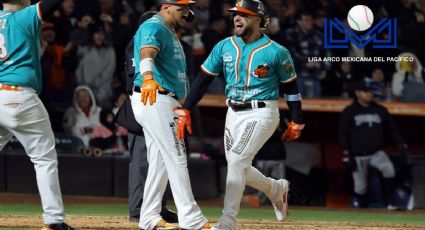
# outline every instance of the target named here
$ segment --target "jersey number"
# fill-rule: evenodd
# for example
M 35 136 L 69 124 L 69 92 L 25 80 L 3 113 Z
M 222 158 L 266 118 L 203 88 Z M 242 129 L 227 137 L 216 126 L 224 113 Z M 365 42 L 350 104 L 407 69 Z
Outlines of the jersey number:
M 8 53 L 5 44 L 6 46 L 5 42 L 6 43 L 4 35 L 1 32 L 0 35 L 0 60 L 5 59 L 7 57 Z

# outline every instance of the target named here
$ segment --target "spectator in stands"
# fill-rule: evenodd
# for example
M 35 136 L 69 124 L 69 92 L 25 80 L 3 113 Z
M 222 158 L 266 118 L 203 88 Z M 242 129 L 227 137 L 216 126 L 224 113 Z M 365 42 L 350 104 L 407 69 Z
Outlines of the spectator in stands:
M 327 71 L 331 69 L 331 64 L 328 62 L 309 62 L 307 57 L 328 57 L 332 55 L 329 50 L 323 48 L 323 36 L 322 32 L 314 28 L 313 19 L 311 13 L 304 11 L 297 12 L 296 21 L 297 25 L 286 30 L 286 36 L 287 46 L 293 55 L 296 70 L 297 70 L 299 89 L 302 95 L 306 97 L 312 97 L 316 98 L 321 97 L 321 83 L 327 76 Z
M 404 85 L 407 83 L 425 83 L 425 72 L 420 61 L 415 54 L 406 52 L 399 55 L 401 57 L 405 57 L 413 59 L 413 61 L 404 61 L 396 62 L 396 71 L 393 75 L 392 82 L 392 92 L 396 99 L 400 99 L 403 95 Z
M 85 86 L 80 86 L 75 89 L 73 98 L 74 102 L 73 106 L 68 108 L 65 112 L 62 125 L 65 132 L 81 139 L 88 148 L 89 142 L 94 127 L 100 124 L 100 115 L 101 107 L 96 106 L 96 102 L 92 91 L 89 87 Z
M 43 83 L 42 92 L 40 96 L 41 100 L 45 103 L 46 108 L 50 115 L 52 128 L 55 131 L 61 131 L 61 120 L 63 115 L 63 111 L 72 104 L 72 98 L 69 97 L 74 88 L 72 83 L 70 73 L 74 71 L 72 63 L 75 61 L 75 56 L 67 50 L 64 46 L 59 44 L 56 40 L 55 25 L 49 22 L 45 22 L 42 27 L 42 49 L 41 66 L 43 78 Z
M 269 26 L 265 29 L 265 33 L 273 40 L 278 43 L 282 45 L 284 44 L 285 36 L 285 34 L 283 30 L 281 30 L 279 19 L 277 17 L 273 17 L 270 19 L 270 23 Z
M 50 93 L 59 92 L 56 96 L 60 96 L 60 99 L 65 99 L 64 91 L 68 90 L 71 87 L 69 77 L 66 70 L 66 58 L 70 58 L 69 51 L 68 53 L 64 46 L 57 43 L 55 29 L 54 24 L 47 22 L 42 25 L 42 48 L 43 52 L 42 56 L 43 76 L 48 81 L 44 81 L 46 85 L 46 88 Z M 59 98 L 55 98 L 56 100 Z
M 367 199 L 368 177 L 369 167 L 373 167 L 379 170 L 382 174 L 384 179 L 383 182 L 386 199 L 386 203 L 389 209 L 394 209 L 393 197 L 395 188 L 394 183 L 395 172 L 393 164 L 383 149 L 384 145 L 384 140 L 386 133 L 390 133 L 400 149 L 406 149 L 407 145 L 397 127 L 393 119 L 386 108 L 374 102 L 373 89 L 361 80 L 355 88 L 355 93 L 356 97 L 353 103 L 344 109 L 341 115 L 339 130 L 339 140 L 344 156 L 343 160 L 351 168 L 354 184 L 354 194 L 352 205 L 354 207 L 367 207 Z
M 195 4 L 192 8 L 193 11 L 196 16 L 191 24 L 192 26 L 196 26 L 196 27 L 201 33 L 207 26 L 209 21 L 210 13 L 210 0 L 197 0 L 197 4 Z
M 100 113 L 100 124 L 96 125 L 93 129 L 89 143 L 90 147 L 99 148 L 102 150 L 107 150 L 111 151 L 115 153 L 124 153 L 127 149 L 126 145 L 128 133 L 126 129 L 120 126 L 115 125 L 114 120 L 114 114 L 111 110 L 107 109 L 103 109 Z
M 210 16 L 208 25 L 203 32 L 201 38 L 206 53 L 210 53 L 215 45 L 221 40 L 228 36 L 226 33 L 226 18 L 221 14 L 215 14 Z
M 98 0 L 100 14 L 99 17 L 100 22 L 101 22 L 105 32 L 108 36 L 112 33 L 114 25 L 114 23 L 116 23 L 118 17 L 117 12 L 114 8 L 114 0 Z
M 101 26 L 93 24 L 94 25 L 90 25 L 90 40 L 87 45 L 79 47 L 77 52 L 77 56 L 79 59 L 79 64 L 76 71 L 76 79 L 78 85 L 88 85 L 93 90 L 96 100 L 102 108 L 112 108 L 112 80 L 116 65 L 115 51 L 105 37 L 105 32 Z
M 353 71 L 353 64 L 350 62 L 340 62 L 335 68 L 335 70 L 330 74 L 329 78 L 324 81 L 322 87 L 323 85 L 323 96 L 340 97 L 344 98 L 348 98 L 352 96 L 353 88 L 353 83 L 359 80 L 357 75 Z
M 55 26 L 55 31 L 57 36 L 57 40 L 60 45 L 66 46 L 70 38 L 70 33 L 75 27 L 77 23 L 77 18 L 76 18 L 74 13 L 75 9 L 75 0 L 64 0 L 62 3 L 61 7 L 55 12 L 53 16 L 50 20 Z
M 83 14 L 78 18 L 77 27 L 72 31 L 71 31 L 69 43 L 68 47 L 69 46 L 73 48 L 71 49 L 78 49 L 78 47 L 85 45 L 89 42 L 90 38 L 90 35 L 89 26 L 94 23 L 93 17 L 89 14 Z
M 375 98 L 380 101 L 383 101 L 387 99 L 390 100 L 391 95 L 387 95 L 385 79 L 385 76 L 383 70 L 378 67 L 373 69 L 370 75 L 371 76 L 364 79 L 366 84 L 367 84 L 371 87 Z
M 424 55 L 425 45 L 424 41 L 425 39 L 425 25 L 424 16 L 423 12 L 417 9 L 415 4 L 413 0 L 398 0 L 399 4 L 396 7 L 396 11 L 393 17 L 397 18 L 398 22 L 399 36 L 399 48 L 403 48 L 405 50 L 409 50 L 421 55 Z

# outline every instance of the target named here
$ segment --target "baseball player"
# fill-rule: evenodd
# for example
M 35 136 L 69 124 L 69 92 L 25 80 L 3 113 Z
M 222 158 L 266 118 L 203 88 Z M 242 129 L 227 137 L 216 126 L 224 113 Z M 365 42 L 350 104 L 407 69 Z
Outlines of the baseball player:
M 133 111 L 131 107 L 131 102 L 128 97 L 118 112 L 116 116 L 116 121 L 128 130 L 128 142 L 130 155 L 129 172 L 129 182 L 128 186 L 129 194 L 129 220 L 132 222 L 139 222 L 141 205 L 143 201 L 143 195 L 144 187 L 148 170 L 147 152 L 143 130 L 139 123 L 135 120 Z M 126 48 L 125 54 L 126 86 L 126 91 L 130 96 L 133 92 L 134 85 L 133 85 L 135 69 L 134 60 L 134 41 L 132 38 Z M 166 198 L 164 195 L 162 202 L 161 217 L 166 221 L 172 223 L 178 222 L 177 214 L 174 212 L 166 208 Z M 141 15 L 139 19 L 138 25 L 141 25 L 145 21 L 153 16 L 158 12 L 155 11 L 148 11 Z
M 168 223 L 160 217 L 161 201 L 169 179 L 170 184 L 177 210 L 180 227 L 186 229 L 210 229 L 209 223 L 194 200 L 188 175 L 186 149 L 184 141 L 178 140 L 176 126 L 177 117 L 173 110 L 176 106 L 180 106 L 179 100 L 185 98 L 188 91 L 188 80 L 184 54 L 181 44 L 177 38 L 174 29 L 183 19 L 189 20 L 193 17 L 193 13 L 190 9 L 190 5 L 197 2 L 189 0 L 158 0 L 157 5 L 159 10 L 158 14 L 147 20 L 140 26 L 134 38 L 134 59 L 136 67 L 133 93 L 131 97 L 131 103 L 136 120 L 143 128 L 147 149 L 147 156 L 149 167 L 144 190 L 143 201 L 141 208 L 139 226 L 143 229 L 178 229 L 179 226 Z
M 44 230 L 68 230 L 75 229 L 64 223 L 65 217 L 58 177 L 57 164 L 57 155 L 55 149 L 55 140 L 46 109 L 37 95 L 41 90 L 42 81 L 40 65 L 40 31 L 43 20 L 51 16 L 60 5 L 63 0 L 45 0 L 32 6 L 30 0 L 2 0 L 3 9 L 0 13 L 0 114 L 0 151 L 13 135 L 22 143 L 35 168 L 38 188 L 40 194 L 43 210 L 43 220 L 45 224 Z
M 220 71 L 224 72 L 228 110 L 225 125 L 225 150 L 228 167 L 223 214 L 214 229 L 236 229 L 236 217 L 240 208 L 240 203 L 246 184 L 265 193 L 273 203 L 277 220 L 282 221 L 287 217 L 287 196 L 290 183 L 284 179 L 276 180 L 266 177 L 251 165 L 254 157 L 262 146 L 278 127 L 279 120 L 278 99 L 280 85 L 285 95 L 286 101 L 290 110 L 292 120 L 281 138 L 285 140 L 294 140 L 299 137 L 303 128 L 301 112 L 301 97 L 297 88 L 295 72 L 292 59 L 287 49 L 278 44 L 261 32 L 261 28 L 265 28 L 270 21 L 265 6 L 259 0 L 238 0 L 235 7 L 228 10 L 233 13 L 234 32 L 235 36 L 229 37 L 218 43 L 202 66 L 200 75 L 196 77 L 191 91 L 182 108 L 176 108 L 175 111 L 178 115 L 178 137 L 183 139 L 186 131 L 191 132 L 190 110 L 201 98 L 214 76 L 219 75 Z

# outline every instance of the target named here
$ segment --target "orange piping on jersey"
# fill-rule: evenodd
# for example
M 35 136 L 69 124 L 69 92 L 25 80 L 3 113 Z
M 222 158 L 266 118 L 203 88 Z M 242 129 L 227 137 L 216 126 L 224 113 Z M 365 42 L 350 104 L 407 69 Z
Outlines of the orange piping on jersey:
M 250 54 L 248 60 L 247 70 L 246 75 L 246 88 L 250 87 L 249 86 L 250 78 L 250 72 L 252 61 L 252 59 L 255 53 L 261 49 L 266 47 L 270 45 L 273 42 L 269 40 L 268 42 L 260 46 L 253 49 Z
M 239 63 L 241 55 L 241 50 L 237 43 L 236 42 L 235 38 L 233 35 L 231 38 L 232 45 L 233 44 L 237 51 L 236 61 L 235 66 L 235 71 L 236 79 L 235 83 L 237 83 L 239 80 L 239 71 L 238 73 L 239 69 Z
M 42 23 L 43 22 L 44 24 L 43 14 L 42 16 L 41 9 L 41 1 L 37 3 L 37 13 Z
M 203 72 L 208 76 L 213 77 L 218 76 L 218 74 L 213 73 L 209 71 L 202 65 L 200 67 Z

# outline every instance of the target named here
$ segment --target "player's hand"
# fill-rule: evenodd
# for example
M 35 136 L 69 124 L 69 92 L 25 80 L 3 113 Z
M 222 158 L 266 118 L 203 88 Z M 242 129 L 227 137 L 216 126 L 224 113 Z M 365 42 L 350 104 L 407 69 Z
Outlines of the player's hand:
M 186 109 L 181 109 L 183 108 L 176 107 L 174 110 L 174 112 L 178 115 L 177 128 L 177 137 L 179 140 L 183 140 L 185 136 L 185 132 L 187 129 L 187 132 L 190 136 L 192 133 L 191 118 L 190 114 L 190 110 Z
M 299 124 L 292 121 L 289 124 L 288 122 L 288 127 L 286 131 L 282 134 L 281 139 L 283 141 L 291 141 L 295 140 L 299 138 L 303 129 L 305 125 L 306 124 Z
M 343 164 L 351 171 L 353 172 L 357 171 L 357 164 L 355 159 L 356 158 L 350 155 L 344 155 L 344 157 L 342 159 Z
M 153 105 L 156 101 L 156 96 L 157 90 L 163 90 L 153 78 L 153 76 L 152 74 L 148 74 L 143 77 L 144 80 L 143 81 L 141 93 L 141 101 L 145 106 L 149 98 L 150 105 Z

